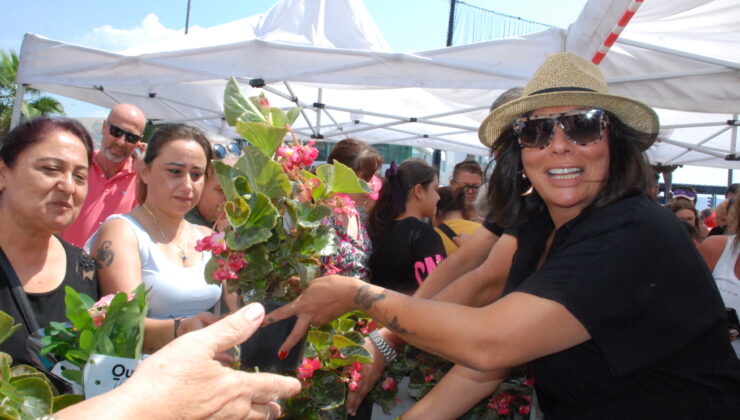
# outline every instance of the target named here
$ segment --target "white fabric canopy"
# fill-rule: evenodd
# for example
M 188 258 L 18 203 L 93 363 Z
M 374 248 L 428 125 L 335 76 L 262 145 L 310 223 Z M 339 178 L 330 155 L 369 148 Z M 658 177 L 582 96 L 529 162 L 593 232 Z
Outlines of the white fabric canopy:
M 590 0 L 575 23 L 566 30 L 554 29 L 520 37 L 413 53 L 393 53 L 360 0 L 282 0 L 263 14 L 114 54 L 27 34 L 21 50 L 18 81 L 38 89 L 109 107 L 121 102 L 138 104 L 149 118 L 167 121 L 187 121 L 210 131 L 231 134 L 222 119 L 223 86 L 230 75 L 238 78 L 249 95 L 249 80 L 262 79 L 273 107 L 300 104 L 305 111 L 294 127 L 299 134 L 334 141 L 352 135 L 372 143 L 390 143 L 482 154 L 488 151 L 477 141 L 477 128 L 491 102 L 506 88 L 524 84 L 548 54 L 567 50 L 590 59 L 630 4 L 630 0 Z M 723 159 L 735 150 L 727 122 L 740 108 L 738 0 L 649 0 L 642 6 L 600 66 L 613 92 L 640 99 L 651 105 L 675 111 L 660 111 L 664 124 L 683 124 L 696 114 L 676 114 L 675 110 L 717 114 L 700 116 L 711 122 L 724 122 L 724 126 L 665 130 L 666 139 L 648 153 L 653 161 L 668 164 L 688 163 L 721 167 L 740 167 L 736 162 Z M 717 139 L 706 140 L 710 133 L 726 129 Z

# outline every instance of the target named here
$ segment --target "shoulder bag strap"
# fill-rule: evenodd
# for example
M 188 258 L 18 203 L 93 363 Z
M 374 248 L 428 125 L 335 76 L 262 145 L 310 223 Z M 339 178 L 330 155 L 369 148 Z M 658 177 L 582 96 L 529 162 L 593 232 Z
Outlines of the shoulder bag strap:
M 457 233 L 444 223 L 441 223 L 441 224 L 437 226 L 442 232 L 452 240 L 453 239 L 457 236 L 458 236 Z
M 22 287 L 16 274 L 3 250 L 0 247 L 0 267 L 5 277 L 9 283 L 11 296 L 20 312 L 24 326 L 31 335 L 40 329 L 40 326 L 25 292 Z

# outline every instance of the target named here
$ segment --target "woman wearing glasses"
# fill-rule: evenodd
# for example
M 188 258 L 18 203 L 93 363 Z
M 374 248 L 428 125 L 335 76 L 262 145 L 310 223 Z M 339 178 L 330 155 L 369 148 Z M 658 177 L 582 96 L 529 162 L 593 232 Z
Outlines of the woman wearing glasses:
M 503 225 L 517 227 L 518 244 L 502 299 L 480 309 L 413 298 L 375 286 L 329 277 L 313 282 L 299 299 L 267 316 L 268 322 L 298 314 L 297 331 L 285 343 L 290 347 L 309 323 L 321 323 L 356 307 L 398 332 L 407 342 L 474 369 L 495 373 L 527 362 L 534 375 L 541 408 L 549 418 L 740 418 L 740 363 L 728 343 L 725 308 L 710 274 L 677 218 L 644 196 L 649 168 L 642 153 L 654 142 L 659 126 L 657 116 L 648 106 L 630 99 L 610 94 L 597 66 L 568 52 L 549 56 L 526 86 L 523 97 L 494 110 L 481 125 L 480 138 L 497 152 L 499 170 L 508 176 L 495 178 L 493 210 Z M 492 390 L 469 383 L 455 403 L 442 406 L 473 403 Z M 517 138 L 499 135 L 513 125 Z
M 149 310 L 144 341 L 144 352 L 153 352 L 176 337 L 210 323 L 216 319 L 215 315 L 205 312 L 218 302 L 221 292 L 220 286 L 205 283 L 204 270 L 209 254 L 195 251 L 196 241 L 209 234 L 210 229 L 188 223 L 183 216 L 197 204 L 201 196 L 212 156 L 211 146 L 200 130 L 181 124 L 159 125 L 150 138 L 139 174 L 140 182 L 137 188 L 141 197 L 140 205 L 125 215 L 113 215 L 101 226 L 90 249 L 96 259 L 102 292 L 106 294 L 121 291 L 131 291 L 144 281 L 149 291 Z

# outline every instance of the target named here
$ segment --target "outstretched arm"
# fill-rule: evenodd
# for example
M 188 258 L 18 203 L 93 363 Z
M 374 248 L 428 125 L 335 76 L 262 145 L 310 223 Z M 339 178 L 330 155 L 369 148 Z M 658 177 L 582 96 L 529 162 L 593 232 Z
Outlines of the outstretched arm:
M 310 324 L 323 324 L 342 314 L 356 309 L 362 311 L 391 329 L 412 345 L 473 369 L 487 371 L 519 365 L 525 362 L 572 347 L 588 340 L 590 336 L 584 326 L 560 303 L 525 293 L 514 292 L 483 308 L 475 308 L 449 303 L 432 301 L 415 298 L 364 283 L 360 280 L 337 276 L 330 276 L 313 281 L 308 289 L 296 300 L 268 315 L 266 323 L 271 323 L 294 315 L 298 317 L 295 328 L 281 348 L 286 351 L 293 347 L 305 333 Z
M 408 411 L 401 416 L 401 420 L 443 420 L 461 417 L 480 401 L 493 393 L 503 381 L 507 379 L 510 369 L 497 370 L 490 372 L 481 372 L 457 365 L 448 372 L 436 386 Z

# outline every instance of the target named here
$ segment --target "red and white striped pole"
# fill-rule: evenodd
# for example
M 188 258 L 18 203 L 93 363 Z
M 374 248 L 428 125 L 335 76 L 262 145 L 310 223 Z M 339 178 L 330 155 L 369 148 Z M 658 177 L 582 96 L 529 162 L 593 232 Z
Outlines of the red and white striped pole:
M 614 27 L 609 35 L 599 48 L 593 57 L 592 62 L 597 65 L 602 61 L 606 54 L 612 46 L 637 10 L 645 0 L 633 0 L 630 4 L 627 9 Z

